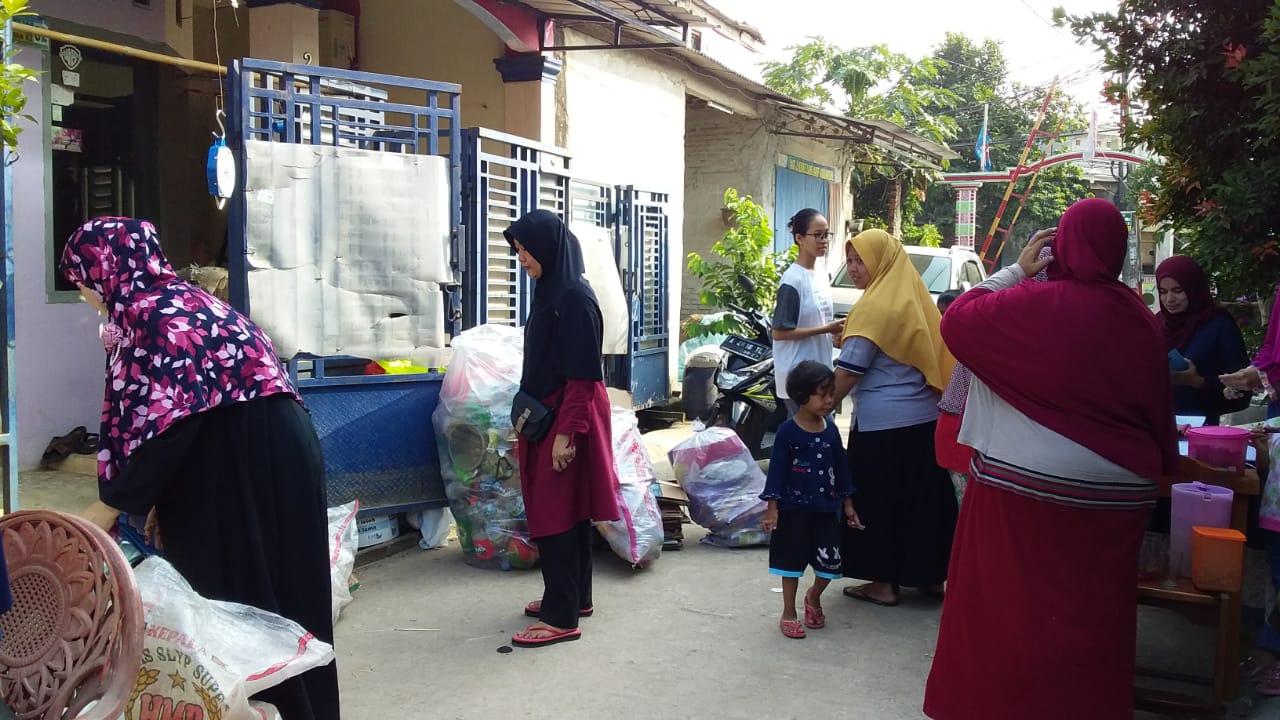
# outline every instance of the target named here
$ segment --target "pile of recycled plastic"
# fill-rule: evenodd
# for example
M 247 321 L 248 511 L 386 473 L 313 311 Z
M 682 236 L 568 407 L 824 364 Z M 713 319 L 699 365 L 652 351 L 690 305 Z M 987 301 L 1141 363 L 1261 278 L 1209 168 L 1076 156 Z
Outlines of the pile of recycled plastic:
M 537 551 L 529 537 L 515 451 L 516 434 L 510 420 L 510 410 L 522 373 L 523 341 L 521 330 L 505 326 L 485 325 L 464 332 L 451 342 L 454 352 L 441 388 L 440 403 L 432 418 L 446 490 L 465 560 L 473 566 L 506 570 L 532 568 L 537 562 Z

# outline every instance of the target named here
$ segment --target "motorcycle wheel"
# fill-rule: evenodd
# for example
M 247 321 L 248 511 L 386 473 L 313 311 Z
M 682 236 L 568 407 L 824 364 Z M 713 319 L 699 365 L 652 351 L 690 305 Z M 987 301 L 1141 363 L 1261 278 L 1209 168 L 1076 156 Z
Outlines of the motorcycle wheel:
M 748 410 L 747 415 L 741 425 L 734 428 L 746 447 L 751 453 L 753 458 L 757 460 L 768 459 L 771 449 L 763 448 L 763 439 L 769 429 L 770 418 L 758 408 L 753 407 Z
M 714 427 L 719 426 L 728 427 L 732 427 L 732 412 L 728 401 L 721 395 L 712 406 L 710 411 L 702 421 L 706 427 Z

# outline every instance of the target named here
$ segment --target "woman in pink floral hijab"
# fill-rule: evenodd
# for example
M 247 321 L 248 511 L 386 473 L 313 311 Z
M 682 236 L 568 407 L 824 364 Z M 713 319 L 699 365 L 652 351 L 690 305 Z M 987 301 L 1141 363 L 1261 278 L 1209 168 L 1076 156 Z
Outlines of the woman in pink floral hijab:
M 324 465 L 317 434 L 269 340 L 253 323 L 224 303 L 177 277 L 163 254 L 155 229 L 149 222 L 127 218 L 98 218 L 75 231 L 61 256 L 60 271 L 104 317 L 101 333 L 106 354 L 106 383 L 98 455 L 100 501 L 84 514 L 105 529 L 113 529 L 120 512 L 148 516 L 147 535 L 202 596 L 256 606 L 296 621 L 322 641 L 333 643 L 330 594 Z M 277 706 L 283 717 L 302 720 L 339 718 L 336 666 L 331 664 L 274 687 L 259 698 Z

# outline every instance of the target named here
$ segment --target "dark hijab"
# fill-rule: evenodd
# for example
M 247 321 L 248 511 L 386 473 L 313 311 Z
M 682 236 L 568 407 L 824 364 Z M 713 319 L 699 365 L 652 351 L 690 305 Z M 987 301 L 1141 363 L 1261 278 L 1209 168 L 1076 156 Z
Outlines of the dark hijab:
M 1186 293 L 1188 304 L 1184 312 L 1175 315 L 1168 313 L 1161 302 L 1160 316 L 1163 322 L 1167 350 L 1183 349 L 1190 341 L 1198 329 L 1221 311 L 1216 306 L 1211 293 L 1208 279 L 1202 268 L 1191 257 L 1175 256 L 1166 259 L 1156 269 L 1157 284 L 1168 278 L 1174 279 Z
M 536 210 L 522 217 L 505 231 L 504 235 L 514 250 L 516 240 L 541 265 L 542 274 L 536 281 L 531 311 L 525 328 L 525 349 L 521 389 L 539 398 L 546 399 L 560 390 L 567 380 L 601 381 L 603 377 L 602 347 L 603 321 L 597 298 L 585 276 L 585 267 L 579 242 L 557 215 L 545 210 Z

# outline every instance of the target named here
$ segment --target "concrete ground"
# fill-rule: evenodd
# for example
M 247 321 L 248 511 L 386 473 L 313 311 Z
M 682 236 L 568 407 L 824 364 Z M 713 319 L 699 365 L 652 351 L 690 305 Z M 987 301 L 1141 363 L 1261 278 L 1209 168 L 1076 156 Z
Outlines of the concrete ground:
M 826 599 L 828 626 L 799 641 L 783 638 L 776 628 L 781 605 L 779 581 L 766 573 L 767 553 L 763 548 L 729 550 L 698 544 L 702 530 L 687 524 L 684 550 L 665 553 L 651 568 L 634 572 L 604 547 L 596 549 L 595 616 L 583 620 L 584 637 L 576 642 L 534 650 L 510 647 L 509 636 L 530 622 L 521 614 L 524 603 L 541 595 L 538 572 L 502 572 L 469 568 L 456 546 L 430 551 L 412 550 L 357 569 L 361 586 L 336 629 L 345 718 L 423 717 L 465 720 L 501 717 L 586 719 L 647 717 L 790 718 L 834 716 L 889 720 L 922 718 L 923 691 L 936 639 L 941 604 L 906 591 L 898 608 L 882 608 L 846 599 L 838 593 L 847 581 L 834 583 Z M 1139 658 L 1144 665 L 1207 674 L 1213 634 L 1167 613 L 1142 608 Z M 688 435 L 687 426 L 645 434 L 659 477 L 670 476 L 665 451 Z M 1230 718 L 1280 718 L 1280 698 L 1265 707 L 1247 695 L 1233 706 Z
M 658 717 L 781 718 L 833 716 L 884 719 L 918 718 L 937 631 L 941 604 L 906 592 L 899 608 L 881 608 L 840 597 L 845 581 L 835 583 L 827 596 L 828 627 L 801 641 L 784 639 L 776 630 L 781 601 L 778 579 L 767 574 L 765 549 L 726 550 L 698 544 L 702 530 L 687 524 L 685 549 L 664 554 L 649 570 L 633 571 L 604 546 L 596 549 L 595 617 L 583 620 L 584 639 L 552 648 L 507 651 L 510 635 L 527 624 L 522 604 L 540 595 L 539 573 L 480 570 L 466 565 L 456 544 L 436 551 L 409 550 L 356 568 L 361 585 L 336 628 L 344 717 L 356 720 L 392 717 L 472 720 L 497 717 L 556 718 Z M 1207 673 L 1213 633 L 1165 612 L 1144 608 L 1140 612 L 1140 664 L 1185 672 Z M 28 472 L 20 477 L 21 505 L 76 512 L 96 497 L 96 479 L 82 472 Z M 1263 702 L 1247 687 L 1227 717 L 1239 720 L 1280 720 L 1280 697 Z M 689 435 L 687 426 L 645 434 L 659 477 L 671 477 L 665 451 Z
M 800 641 L 783 638 L 776 629 L 781 604 L 778 579 L 767 574 L 764 549 L 725 550 L 696 543 L 702 531 L 687 527 L 685 550 L 665 553 L 649 570 L 632 571 L 606 548 L 596 549 L 595 616 L 582 620 L 583 639 L 549 648 L 510 650 L 509 636 L 530 622 L 522 615 L 523 602 L 539 597 L 541 585 L 537 572 L 505 572 L 469 568 L 456 546 L 430 551 L 413 550 L 356 570 L 361 586 L 336 628 L 344 716 L 351 718 L 413 717 L 467 720 L 498 717 L 559 718 L 704 717 L 749 719 L 836 716 L 893 720 L 918 719 L 937 632 L 941 604 L 906 591 L 898 608 L 882 608 L 845 599 L 838 592 L 846 581 L 836 582 L 825 599 L 829 626 Z M 1165 613 L 1142 609 L 1139 658 L 1148 665 L 1207 673 L 1212 634 Z M 1234 706 L 1230 718 L 1279 718 L 1280 701 L 1264 706 L 1247 697 Z

